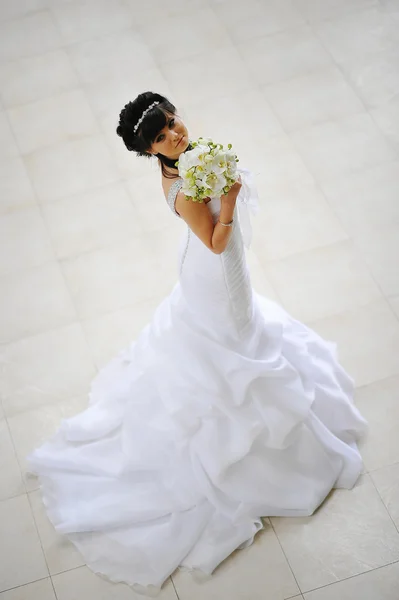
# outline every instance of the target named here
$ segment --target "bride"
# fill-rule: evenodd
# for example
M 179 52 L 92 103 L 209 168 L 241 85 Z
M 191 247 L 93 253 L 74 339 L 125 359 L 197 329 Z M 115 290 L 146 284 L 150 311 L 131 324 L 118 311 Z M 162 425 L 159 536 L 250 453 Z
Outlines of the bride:
M 29 457 L 32 469 L 40 478 L 43 499 L 53 525 L 77 546 L 90 568 L 114 581 L 123 581 L 145 592 L 159 588 L 178 566 L 210 574 L 234 550 L 249 545 L 262 526 L 261 516 L 311 516 L 334 487 L 352 488 L 363 468 L 356 441 L 365 431 L 365 423 L 353 403 L 353 383 L 337 361 L 334 346 L 285 313 L 283 309 L 253 292 L 245 258 L 244 241 L 249 241 L 248 208 L 255 195 L 249 172 L 242 171 L 240 181 L 221 199 L 213 198 L 203 204 L 185 200 L 175 161 L 190 147 L 187 129 L 171 103 L 162 95 L 146 92 L 122 109 L 117 132 L 129 150 L 141 156 L 156 156 L 162 169 L 162 185 L 171 211 L 189 225 L 180 250 L 179 280 L 170 296 L 161 303 L 152 320 L 134 343 L 100 372 L 92 384 L 89 407 L 83 413 L 63 422 L 57 434 Z

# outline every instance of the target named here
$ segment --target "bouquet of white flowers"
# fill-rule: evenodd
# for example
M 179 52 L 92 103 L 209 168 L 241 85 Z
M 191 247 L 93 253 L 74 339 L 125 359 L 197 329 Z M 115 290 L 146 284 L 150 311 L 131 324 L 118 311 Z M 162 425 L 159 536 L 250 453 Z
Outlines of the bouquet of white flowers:
M 190 199 L 195 202 L 202 202 L 208 197 L 215 198 L 227 193 L 237 180 L 238 176 L 237 165 L 238 159 L 233 151 L 231 143 L 226 148 L 221 144 L 216 144 L 211 139 L 199 138 L 197 142 L 191 142 L 192 148 L 180 156 L 178 163 L 179 174 L 183 181 L 182 190 L 188 200 Z

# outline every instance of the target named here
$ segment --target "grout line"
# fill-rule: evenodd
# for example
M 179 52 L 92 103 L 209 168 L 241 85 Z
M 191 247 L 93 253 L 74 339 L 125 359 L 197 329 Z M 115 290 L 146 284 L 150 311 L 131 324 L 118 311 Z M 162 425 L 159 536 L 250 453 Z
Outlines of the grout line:
M 333 20 L 337 17 L 319 21 L 320 22 L 309 23 L 312 32 L 323 48 L 330 56 L 334 65 L 338 68 L 344 80 L 354 93 L 362 105 L 378 131 L 392 150 L 398 155 L 396 144 L 384 132 L 376 121 L 372 113 L 374 109 L 369 107 L 367 103 L 359 93 L 359 91 L 353 83 L 351 78 L 347 74 L 343 65 L 336 61 L 336 60 L 324 43 L 322 38 L 318 35 L 317 31 L 314 26 L 317 26 L 317 24 Z M 378 7 L 362 8 L 345 13 L 342 17 L 358 14 L 375 9 L 379 10 L 384 14 L 388 14 L 390 19 L 394 22 L 390 11 L 384 11 L 382 6 L 379 0 L 378 3 Z M 384 49 L 379 52 L 376 52 L 373 56 L 383 55 Z
M 55 588 L 52 576 L 50 576 L 50 579 L 51 585 L 53 589 L 54 595 L 56 600 L 58 600 L 58 596 Z
M 73 306 L 75 320 L 79 319 L 78 312 L 70 289 L 68 285 L 64 271 L 58 258 L 54 241 L 52 237 L 50 229 L 44 215 L 43 208 L 39 200 L 39 196 L 30 174 L 26 166 L 24 157 L 20 153 L 20 158 L 23 163 L 24 169 L 31 186 L 37 209 L 41 217 L 42 222 L 47 234 L 50 246 L 53 252 L 54 260 L 45 262 L 44 264 L 36 268 L 41 268 L 45 265 L 52 263 L 56 264 L 60 273 L 68 297 L 72 308 Z M 20 150 L 19 144 L 7 112 L 6 113 L 6 117 L 17 147 Z M 52 14 L 49 11 L 52 22 L 54 21 Z M 31 269 L 21 269 L 21 273 Z M 7 341 L 7 345 L 16 340 Z M 71 321 L 68 325 L 72 325 Z M 56 327 L 51 329 L 57 329 Z M 68 59 L 70 63 L 69 56 Z M 73 68 L 72 63 L 71 66 Z
M 399 564 L 399 560 L 395 560 L 386 564 L 367 570 L 361 573 L 357 573 L 357 574 L 346 577 L 337 581 L 332 582 L 328 584 L 307 590 L 301 594 L 307 594 L 316 591 L 331 587 L 340 583 L 366 575 L 369 573 L 380 570 L 395 564 Z
M 27 582 L 20 585 L 5 589 L 0 591 L 0 596 L 4 593 L 19 589 L 21 589 L 32 584 L 50 579 L 50 576 L 46 576 L 48 577 L 44 577 Z
M 359 258 L 362 264 L 384 300 L 388 303 L 391 310 L 399 321 L 399 317 L 395 314 L 387 296 L 384 292 L 382 286 L 376 278 L 362 249 L 358 244 L 355 237 L 344 224 L 339 214 L 335 209 L 332 203 L 324 192 L 321 182 L 317 182 L 317 187 L 324 197 L 327 204 L 335 216 L 343 230 L 348 235 L 348 239 L 351 243 L 356 254 Z M 367 169 L 362 169 L 362 171 L 357 171 L 352 174 L 354 175 L 359 175 L 366 171 L 368 172 L 373 169 L 386 165 L 397 163 L 393 160 L 379 164 Z M 346 179 L 345 175 L 342 179 Z
M 128 309 L 132 309 L 143 304 L 147 304 L 152 301 L 157 302 L 154 307 L 154 312 L 158 305 L 162 300 L 162 298 L 158 300 L 156 296 L 147 296 L 149 297 L 144 297 L 132 303 L 124 304 L 121 306 L 107 310 L 105 312 L 87 317 L 82 317 L 78 314 L 73 321 L 48 328 L 20 337 L 2 341 L 0 339 L 0 348 L 10 346 L 21 342 L 27 340 L 60 330 L 68 328 L 74 325 L 81 325 L 88 321 L 97 320 L 111 315 L 117 312 Z M 146 323 L 142 325 L 145 327 Z
M 368 476 L 374 488 L 377 493 L 384 508 L 396 530 L 399 535 L 399 528 L 396 524 L 388 509 L 388 508 L 383 499 L 375 483 L 371 473 L 369 473 Z M 372 472 L 374 472 L 381 469 L 377 469 Z M 387 466 L 391 466 L 393 465 L 389 465 Z M 381 468 L 385 468 L 387 467 L 383 467 Z
M 21 464 L 19 458 L 14 440 L 9 424 L 9 419 L 8 415 L 4 411 L 4 417 L 9 434 L 11 442 L 14 452 L 17 463 L 19 468 L 21 479 L 25 491 L 13 497 L 16 498 L 26 494 L 29 502 L 29 492 L 26 483 L 25 478 Z M 33 512 L 31 507 L 32 516 L 33 516 Z
M 29 492 L 23 491 L 22 492 L 18 494 L 14 494 L 10 496 L 0 499 L 0 505 L 3 503 L 19 498 L 22 496 L 28 495 L 26 494 Z M 23 486 L 24 484 L 23 478 L 21 472 L 21 479 Z M 18 466 L 19 468 L 19 464 L 18 462 Z M 1 591 L 0 593 L 1 595 Z
M 274 527 L 271 516 L 268 520 L 270 525 L 272 529 L 280 546 L 280 547 L 289 567 L 298 589 L 301 594 L 302 591 L 299 584 L 299 583 L 289 560 L 286 553 L 281 541 Z M 295 596 L 290 597 L 295 599 Z
M 388 468 L 393 467 L 399 464 L 399 461 L 394 461 L 394 462 L 380 466 L 381 467 L 374 468 L 365 472 L 372 477 L 372 474 L 377 472 L 378 471 Z
M 180 597 L 177 591 L 173 577 L 173 573 L 170 577 L 170 579 L 174 589 L 174 591 L 176 595 L 177 600 L 180 600 Z
M 293 576 L 303 597 L 303 594 L 326 588 L 334 585 L 372 572 L 386 567 L 395 564 L 399 564 L 399 559 L 380 566 L 365 571 L 357 574 L 346 577 L 337 581 L 332 582 L 325 585 L 314 588 L 307 590 L 302 590 L 299 584 L 292 568 L 289 560 L 285 552 L 281 542 L 277 533 L 274 527 L 271 518 L 270 520 L 270 524 L 276 536 L 280 546 L 289 566 Z M 388 511 L 388 510 L 381 497 L 377 489 L 376 490 L 385 509 L 394 525 L 399 534 L 399 530 Z M 376 487 L 370 475 L 366 473 L 367 477 L 372 480 L 373 487 Z M 291 597 L 295 599 L 295 596 Z
M 302 320 L 303 324 L 308 328 L 313 329 L 317 324 L 326 320 L 332 318 L 342 315 L 358 312 L 360 310 L 364 310 L 378 303 L 384 302 L 385 304 L 389 304 L 386 298 L 383 296 L 380 298 L 375 298 L 371 300 L 364 304 L 351 307 L 349 307 L 339 312 L 333 312 L 320 318 L 309 320 Z M 394 373 L 391 375 L 383 377 L 369 383 L 361 385 L 356 389 L 359 389 L 380 381 L 394 377 L 399 374 L 399 370 L 398 373 Z
M 51 576 L 49 567 L 46 555 L 44 549 L 42 541 L 39 530 L 32 505 L 31 498 L 30 499 L 30 494 L 28 491 L 27 496 L 28 502 L 30 507 L 31 513 L 35 526 L 35 527 L 40 544 L 40 545 L 45 563 L 47 568 L 48 574 L 51 580 Z

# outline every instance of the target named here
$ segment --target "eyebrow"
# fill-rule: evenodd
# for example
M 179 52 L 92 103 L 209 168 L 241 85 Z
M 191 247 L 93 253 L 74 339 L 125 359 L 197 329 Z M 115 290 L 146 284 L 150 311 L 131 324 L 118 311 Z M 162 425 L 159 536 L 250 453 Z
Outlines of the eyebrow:
M 158 141 L 158 139 L 163 132 L 163 130 L 166 127 L 168 127 L 171 120 L 175 119 L 175 116 L 173 115 L 169 117 L 167 122 L 163 129 L 158 133 L 155 139 L 155 141 Z

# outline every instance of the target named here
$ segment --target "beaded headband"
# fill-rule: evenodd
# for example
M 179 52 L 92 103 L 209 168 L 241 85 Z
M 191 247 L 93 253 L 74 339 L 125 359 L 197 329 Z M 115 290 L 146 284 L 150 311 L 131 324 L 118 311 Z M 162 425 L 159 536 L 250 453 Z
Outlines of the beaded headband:
M 134 133 L 136 133 L 139 127 L 143 121 L 149 111 L 154 107 L 159 104 L 161 103 L 157 101 L 156 101 L 150 105 L 142 114 L 142 115 L 133 129 Z

